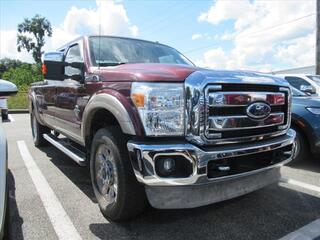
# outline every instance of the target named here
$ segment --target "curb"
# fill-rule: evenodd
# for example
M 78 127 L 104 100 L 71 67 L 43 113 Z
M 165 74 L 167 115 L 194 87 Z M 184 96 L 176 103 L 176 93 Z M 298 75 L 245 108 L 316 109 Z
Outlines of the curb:
M 8 110 L 9 114 L 16 114 L 29 113 L 29 110 L 27 109 L 10 109 Z

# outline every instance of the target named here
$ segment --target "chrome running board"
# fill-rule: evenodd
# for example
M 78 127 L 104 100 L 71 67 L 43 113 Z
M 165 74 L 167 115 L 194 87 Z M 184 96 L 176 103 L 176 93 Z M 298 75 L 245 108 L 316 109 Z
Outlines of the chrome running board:
M 84 153 L 78 149 L 72 146 L 68 143 L 66 142 L 62 139 L 60 139 L 51 134 L 43 134 L 44 139 L 45 139 L 49 142 L 54 146 L 64 153 L 81 166 L 85 166 L 86 164 L 85 157 L 85 153 Z

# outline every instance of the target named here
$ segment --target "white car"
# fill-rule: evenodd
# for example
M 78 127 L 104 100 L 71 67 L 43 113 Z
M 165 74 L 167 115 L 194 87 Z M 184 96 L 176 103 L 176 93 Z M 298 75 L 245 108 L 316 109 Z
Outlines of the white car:
M 0 107 L 2 120 L 4 121 L 8 120 L 8 113 L 7 98 L 5 97 L 0 97 Z
M 299 90 L 307 93 L 312 94 L 319 96 L 320 96 L 320 75 L 306 74 L 278 74 L 276 75 L 284 78 L 284 79 L 288 81 L 290 85 Z
M 6 214 L 7 196 L 7 169 L 8 165 L 7 161 L 7 142 L 0 121 L 0 239 L 3 239 L 4 235 L 5 218 Z M 0 79 L 0 98 L 2 97 L 6 97 L 10 95 L 13 95 L 17 93 L 17 88 L 13 83 L 6 81 Z

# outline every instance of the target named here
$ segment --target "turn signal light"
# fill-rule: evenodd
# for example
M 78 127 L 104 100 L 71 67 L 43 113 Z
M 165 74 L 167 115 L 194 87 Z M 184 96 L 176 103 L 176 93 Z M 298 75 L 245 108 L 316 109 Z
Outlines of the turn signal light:
M 47 72 L 47 68 L 45 64 L 42 64 L 42 73 L 44 76 Z
M 142 93 L 133 93 L 132 95 L 132 99 L 136 107 L 144 107 L 144 94 Z

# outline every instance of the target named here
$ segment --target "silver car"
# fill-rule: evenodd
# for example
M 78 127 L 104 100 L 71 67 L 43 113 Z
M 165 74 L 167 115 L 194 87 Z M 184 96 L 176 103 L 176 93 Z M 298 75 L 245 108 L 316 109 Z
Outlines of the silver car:
M 7 197 L 7 173 L 8 161 L 7 156 L 8 158 L 7 147 L 7 143 L 4 132 L 0 122 L 0 238 L 1 240 L 4 236 L 4 226 L 6 213 Z M 0 98 L 5 97 L 16 94 L 17 92 L 17 87 L 13 83 L 3 80 L 0 79 Z

